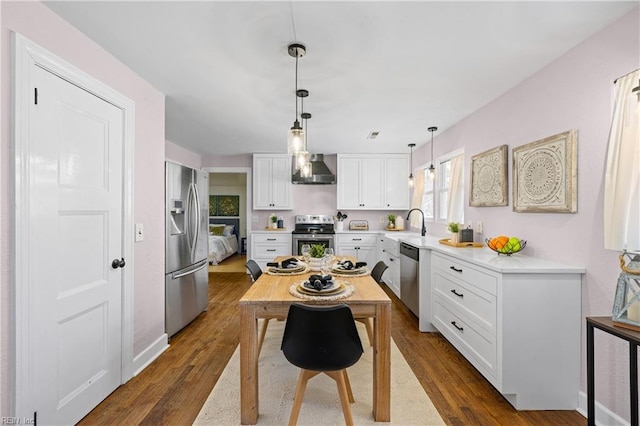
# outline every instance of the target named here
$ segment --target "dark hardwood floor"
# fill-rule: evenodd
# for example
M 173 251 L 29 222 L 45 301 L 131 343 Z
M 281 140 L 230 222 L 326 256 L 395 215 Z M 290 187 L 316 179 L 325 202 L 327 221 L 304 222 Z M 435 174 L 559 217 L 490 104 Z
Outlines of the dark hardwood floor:
M 171 340 L 169 349 L 137 376 L 116 390 L 81 421 L 81 425 L 117 424 L 122 425 L 191 425 L 239 342 L 239 311 L 237 301 L 251 284 L 251 278 L 243 273 L 210 273 L 209 278 L 209 309 Z M 587 420 L 575 411 L 517 411 L 438 333 L 419 333 L 417 318 L 385 287 L 393 301 L 392 318 L 392 337 L 446 423 L 452 425 L 585 425 Z

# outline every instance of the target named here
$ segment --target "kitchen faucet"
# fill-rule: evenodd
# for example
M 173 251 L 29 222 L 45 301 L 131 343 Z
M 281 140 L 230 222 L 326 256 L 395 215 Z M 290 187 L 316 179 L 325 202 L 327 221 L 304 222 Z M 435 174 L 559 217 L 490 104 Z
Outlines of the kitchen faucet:
M 406 219 L 408 222 L 411 212 L 414 211 L 418 211 L 421 213 L 422 217 L 422 224 L 421 235 L 424 236 L 426 235 L 426 228 L 425 224 L 424 213 L 421 209 L 417 208 L 412 208 L 408 213 Z

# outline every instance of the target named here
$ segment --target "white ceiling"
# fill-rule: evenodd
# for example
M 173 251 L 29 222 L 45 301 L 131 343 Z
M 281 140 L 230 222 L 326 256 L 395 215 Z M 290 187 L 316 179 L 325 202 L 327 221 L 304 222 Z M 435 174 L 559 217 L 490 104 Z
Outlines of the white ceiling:
M 632 9 L 639 1 L 497 2 L 371 1 L 339 2 L 309 1 L 279 2 L 272 1 L 128 2 L 53 1 L 44 4 L 95 41 L 166 95 L 166 139 L 201 154 L 234 154 L 254 152 L 285 152 L 286 134 L 295 119 L 295 60 L 287 54 L 287 46 L 294 41 L 307 45 L 307 55 L 299 60 L 299 87 L 310 91 L 303 108 L 313 115 L 308 121 L 309 151 L 329 153 L 406 152 L 408 143 L 421 144 L 430 140 L 428 126 L 439 126 L 436 136 L 514 86 Z M 381 132 L 375 140 L 366 139 L 371 130 Z

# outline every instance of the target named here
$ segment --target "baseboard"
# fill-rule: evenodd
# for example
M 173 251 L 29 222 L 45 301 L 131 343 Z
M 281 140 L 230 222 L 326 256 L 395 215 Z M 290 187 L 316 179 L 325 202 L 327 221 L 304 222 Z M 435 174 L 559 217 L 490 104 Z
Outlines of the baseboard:
M 134 358 L 134 372 L 133 376 L 136 376 L 150 364 L 167 349 L 169 348 L 167 333 L 163 333 L 159 338 L 144 350 L 140 354 Z
M 611 426 L 629 426 L 630 423 L 611 411 L 606 407 L 596 401 L 595 404 L 595 421 L 596 425 Z M 587 416 L 587 396 L 585 392 L 580 391 L 578 395 L 578 406 L 577 411 L 586 418 Z

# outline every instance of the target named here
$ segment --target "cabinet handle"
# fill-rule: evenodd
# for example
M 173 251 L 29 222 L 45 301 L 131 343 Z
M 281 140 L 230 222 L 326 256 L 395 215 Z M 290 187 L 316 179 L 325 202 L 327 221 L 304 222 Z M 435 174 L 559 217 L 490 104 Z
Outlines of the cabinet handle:
M 352 241 L 360 241 L 363 239 L 359 238 L 352 238 Z
M 265 240 L 270 241 L 276 241 L 276 239 L 274 238 L 268 238 Z
M 270 252 L 274 252 L 277 250 L 275 249 L 268 249 L 266 251 Z
M 459 269 L 453 266 L 450 266 L 450 270 L 451 269 L 456 272 L 462 273 L 462 269 Z
M 457 325 L 455 321 L 451 321 L 451 323 L 457 330 L 462 331 L 464 330 L 464 328 Z
M 389 258 L 389 261 L 393 262 L 395 259 L 393 258 Z
M 459 293 L 454 289 L 449 290 L 455 295 L 461 298 L 465 297 L 464 296 L 463 294 Z

